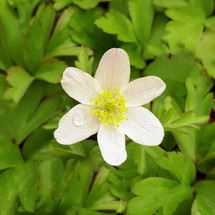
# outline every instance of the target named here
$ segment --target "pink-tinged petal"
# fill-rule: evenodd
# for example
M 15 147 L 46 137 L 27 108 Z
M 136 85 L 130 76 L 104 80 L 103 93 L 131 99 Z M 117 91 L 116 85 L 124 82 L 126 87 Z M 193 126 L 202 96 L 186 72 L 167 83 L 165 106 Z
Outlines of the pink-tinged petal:
M 129 82 L 130 74 L 130 65 L 129 58 L 126 52 L 122 49 L 117 48 L 113 48 L 109 50 L 108 50 L 103 56 L 100 61 L 95 76 L 103 90 L 110 90 L 114 93 L 114 88 L 117 87 L 120 89 Z
M 121 164 L 126 160 L 127 156 L 126 150 L 125 147 L 125 136 L 121 129 L 119 128 L 115 128 L 117 127 L 113 125 L 109 125 L 107 128 L 105 125 L 101 124 L 101 125 L 98 132 L 98 142 L 101 152 L 102 155 L 105 161 L 109 164 L 115 166 L 117 166 Z
M 89 105 L 91 103 L 88 99 L 94 99 L 98 97 L 98 94 L 102 92 L 102 90 L 97 80 L 95 79 L 87 73 L 84 72 L 78 69 L 73 67 L 69 67 L 64 71 L 62 80 L 61 81 L 62 86 L 66 93 L 73 98 L 81 103 Z
M 158 96 L 165 90 L 166 86 L 164 82 L 159 78 L 155 76 L 147 76 L 149 77 L 145 77 L 137 79 L 129 83 L 120 90 L 120 92 L 124 97 L 124 98 L 126 101 L 126 107 L 137 107 L 148 103 Z
M 92 109 L 88 108 L 90 107 L 82 104 L 79 104 L 74 107 L 60 119 L 59 126 L 54 133 L 54 136 L 59 143 L 65 145 L 67 145 L 75 143 L 83 140 L 98 132 L 100 122 L 97 117 L 91 114 Z
M 132 108 L 128 108 L 128 112 L 124 112 L 126 113 L 124 115 L 128 117 L 128 120 L 123 120 L 120 122 L 120 126 L 121 126 L 125 134 L 135 142 L 144 145 L 152 146 L 159 145 L 161 142 L 164 136 L 164 130 L 160 122 L 150 111 L 145 108 L 141 107 L 136 107 Z

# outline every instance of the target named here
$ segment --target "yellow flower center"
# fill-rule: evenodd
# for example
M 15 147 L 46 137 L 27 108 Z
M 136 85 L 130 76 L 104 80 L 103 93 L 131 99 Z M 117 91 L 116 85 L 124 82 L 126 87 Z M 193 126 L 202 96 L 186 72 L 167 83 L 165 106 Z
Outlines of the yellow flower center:
M 95 100 L 90 99 L 90 100 L 92 103 L 90 105 L 91 108 L 95 107 L 95 109 L 91 111 L 92 114 L 99 117 L 99 121 L 100 120 L 103 125 L 104 123 L 107 127 L 112 123 L 118 127 L 119 127 L 119 123 L 120 121 L 125 119 L 128 120 L 128 118 L 124 116 L 123 117 L 123 112 L 127 112 L 129 110 L 125 108 L 125 99 L 123 99 L 123 95 L 122 95 L 118 92 L 117 92 L 115 97 L 113 97 L 111 90 L 106 91 L 105 89 L 102 94 L 98 94 L 98 98 L 93 99 Z M 118 89 L 119 88 L 115 87 L 115 91 L 118 91 Z

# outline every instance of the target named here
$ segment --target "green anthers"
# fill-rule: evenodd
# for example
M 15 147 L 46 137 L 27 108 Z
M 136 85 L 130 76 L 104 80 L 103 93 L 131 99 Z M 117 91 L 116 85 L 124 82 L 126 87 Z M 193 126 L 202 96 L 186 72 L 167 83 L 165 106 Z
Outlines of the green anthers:
M 105 89 L 102 94 L 98 94 L 98 98 L 93 99 L 95 100 L 90 99 L 90 100 L 92 103 L 90 105 L 91 108 L 95 107 L 95 109 L 91 111 L 92 114 L 99 117 L 99 119 L 103 125 L 104 123 L 108 128 L 109 124 L 113 124 L 119 127 L 119 123 L 120 121 L 125 119 L 128 120 L 128 117 L 123 116 L 123 112 L 127 112 L 129 110 L 125 108 L 125 99 L 123 99 L 123 95 L 122 95 L 118 92 L 117 92 L 115 97 L 113 97 L 111 90 L 106 91 Z M 115 91 L 118 91 L 118 89 L 119 88 L 115 87 Z

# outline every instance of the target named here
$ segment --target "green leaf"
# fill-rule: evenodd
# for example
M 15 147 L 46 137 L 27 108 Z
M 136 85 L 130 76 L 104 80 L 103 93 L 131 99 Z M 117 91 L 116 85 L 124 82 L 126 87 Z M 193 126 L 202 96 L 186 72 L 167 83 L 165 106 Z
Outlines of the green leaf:
M 210 180 L 215 180 L 215 168 L 213 167 L 207 175 L 207 179 Z
M 113 11 L 115 11 L 119 13 L 123 14 L 127 16 L 129 16 L 129 12 L 128 5 L 129 0 L 116 0 L 118 1 L 113 0 L 115 1 L 110 1 L 109 5 L 109 9 Z
M 191 0 L 192 4 L 198 7 L 201 7 L 205 14 L 205 16 L 207 16 L 211 15 L 212 11 L 213 13 L 214 5 L 214 1 L 212 0 L 206 0 L 208 1 L 202 0 Z
M 29 136 L 28 138 L 25 142 L 23 146 L 23 154 L 26 159 L 28 159 L 33 158 L 35 154 L 36 154 L 41 151 L 39 150 L 42 148 L 46 145 L 50 143 L 50 142 L 53 138 L 53 132 L 51 131 L 40 128 L 41 129 L 38 129 Z
M 36 6 L 39 2 L 39 0 L 32 0 L 30 1 L 14 1 L 14 3 L 13 8 L 14 6 L 17 10 L 18 14 L 18 19 L 20 26 L 21 29 L 24 34 L 26 31 L 26 29 L 30 21 L 32 15 Z
M 13 106 L 14 105 L 10 102 L 12 101 L 7 101 L 3 99 L 3 95 L 6 90 L 9 86 L 8 87 L 8 82 L 6 80 L 6 75 L 2 74 L 0 74 L 0 105 L 1 103 L 0 108 L 0 118 L 2 114 L 3 115 L 7 112 L 9 107 Z
M 161 122 L 165 129 L 165 130 L 174 132 L 175 131 L 181 132 L 184 134 L 188 134 L 187 132 L 187 128 L 194 128 L 199 129 L 199 128 L 198 124 L 207 122 L 209 117 L 207 116 L 209 115 L 198 115 L 193 111 L 189 111 L 182 114 L 182 112 L 175 101 L 170 97 L 166 97 L 166 98 L 164 102 L 165 110 L 167 111 L 161 118 Z
M 206 173 L 210 171 L 213 167 L 213 163 L 212 166 L 208 165 L 207 161 L 213 161 L 214 155 L 214 146 L 213 142 L 215 137 L 213 132 L 211 132 L 215 129 L 213 124 L 206 124 L 204 125 L 200 125 L 198 130 L 193 128 L 187 128 L 187 134 L 180 133 L 176 131 L 174 131 L 174 135 L 180 148 L 180 150 L 187 154 L 194 160 L 198 159 L 198 165 L 197 167 L 201 172 Z M 191 144 L 186 144 L 189 142 Z
M 208 115 L 198 115 L 193 111 L 189 111 L 182 114 L 182 111 L 175 101 L 170 97 L 166 97 L 166 98 L 164 101 L 164 107 L 167 112 L 161 117 L 161 122 L 164 127 L 167 131 L 180 131 L 185 134 L 187 134 L 186 130 L 188 126 L 189 127 L 194 128 L 200 128 L 195 124 L 204 123 L 208 121 Z
M 105 14 L 107 15 L 104 17 L 102 17 L 96 20 L 95 24 L 99 27 L 105 32 L 111 34 L 116 34 L 118 39 L 121 41 L 126 42 L 136 42 L 136 39 L 133 30 L 132 24 L 130 20 L 125 16 L 119 13 L 112 11 L 109 12 Z
M 141 49 L 140 45 L 133 43 L 126 43 L 122 45 L 121 48 L 125 50 L 129 56 L 129 58 L 131 65 L 135 66 L 138 69 L 142 69 L 144 68 L 146 64 L 144 60 L 143 59 L 141 51 Z
M 87 155 L 88 154 L 89 154 L 92 149 L 97 146 L 98 146 L 98 144 L 96 140 L 88 139 L 81 141 L 81 144 L 83 148 Z
M 209 93 L 211 86 L 212 88 L 212 83 L 210 79 L 197 67 L 195 67 L 185 83 L 187 90 L 187 94 L 185 107 L 185 111 L 194 111 L 199 119 L 199 124 L 202 119 L 204 123 L 204 114 L 206 121 L 206 116 L 209 115 L 210 110 L 212 105 L 212 97 L 213 97 L 211 93 Z M 203 145 L 200 139 L 202 134 L 202 130 L 198 130 L 191 127 L 187 127 L 184 134 L 179 131 L 174 130 L 174 135 L 182 151 L 190 156 L 194 160 L 197 158 L 202 157 L 202 152 L 208 151 L 208 146 L 209 142 L 203 140 L 204 144 Z M 190 120 L 189 114 L 187 119 L 187 116 L 184 120 Z M 195 122 L 195 117 L 191 120 Z M 198 124 L 199 127 L 202 128 L 202 125 Z M 180 120 L 182 123 L 184 121 Z
M 34 79 L 34 77 L 33 77 L 27 73 L 24 69 L 18 66 L 12 66 L 14 67 L 10 67 L 8 71 L 7 80 L 8 82 L 12 87 L 6 90 L 4 94 L 4 98 L 7 99 L 11 99 L 17 104 L 23 96 Z
M 128 204 L 128 213 L 131 214 L 142 215 L 142 214 L 146 215 L 150 215 L 156 212 L 156 210 L 157 210 L 162 207 L 163 209 L 164 214 L 171 214 L 171 212 L 175 210 L 178 204 L 189 195 L 191 194 L 192 190 L 189 186 L 182 185 L 178 183 L 175 181 L 163 178 L 155 177 L 150 177 L 148 178 L 143 180 L 135 184 L 133 188 L 133 192 L 138 196 L 140 196 L 141 197 L 136 197 L 130 200 Z
M 20 127 L 22 126 L 22 128 L 18 134 L 17 139 L 18 143 L 19 143 L 30 133 L 40 125 L 47 121 L 56 111 L 58 108 L 60 104 L 60 99 L 50 98 L 41 103 L 41 104 L 38 108 L 37 106 L 37 111 L 33 114 L 29 120 L 30 121 L 22 121 L 22 123 Z
M 161 94 L 160 99 L 165 96 L 169 95 L 175 99 L 180 107 L 184 109 L 184 102 L 185 102 L 183 97 L 186 95 L 186 90 L 184 84 L 185 81 L 190 72 L 195 64 L 194 63 L 194 58 L 191 56 L 186 54 L 180 53 L 181 54 L 174 55 L 169 58 L 167 58 L 169 57 L 164 55 L 159 57 L 154 61 L 145 69 L 144 74 L 145 76 L 154 75 L 160 77 L 166 84 L 166 89 L 162 95 Z
M 15 171 L 14 169 L 10 169 L 0 174 L 0 207 L 1 213 L 2 215 L 6 215 L 13 214 L 15 210 L 16 201 L 17 201 L 16 186 L 15 182 L 16 180 Z
M 97 27 L 94 23 L 97 19 L 103 15 L 103 13 L 102 9 L 100 7 L 87 11 L 82 10 L 77 8 L 74 8 L 74 12 L 73 14 L 70 22 L 71 32 L 72 39 L 76 42 L 92 49 L 95 51 L 99 50 L 103 52 L 109 48 L 110 48 L 111 44 L 111 42 L 110 37 L 106 34 L 102 32 L 102 30 Z M 82 20 L 81 22 L 79 21 Z
M 197 146 L 196 139 L 196 135 L 198 132 L 196 128 L 191 128 L 187 127 L 186 131 L 187 132 L 183 134 L 179 129 L 179 131 L 175 130 L 174 131 L 173 133 L 177 143 L 180 148 L 180 149 L 183 153 L 187 154 L 194 160 L 196 160 L 196 152 L 195 154 L 196 148 L 196 144 Z M 186 144 L 189 142 L 191 144 Z
M 29 161 L 27 162 L 19 165 L 16 169 L 14 168 L 5 171 L 1 174 L 0 175 L 0 191 L 1 189 L 0 196 L 0 208 L 2 215 L 4 215 L 13 214 L 15 211 L 17 203 L 16 202 L 18 198 L 18 196 L 22 206 L 25 210 L 29 212 L 33 212 L 35 208 L 37 196 L 38 177 L 37 170 L 36 166 L 34 161 Z
M 54 7 L 56 10 L 60 10 L 73 3 L 80 7 L 81 8 L 86 10 L 91 9 L 95 7 L 96 7 L 99 2 L 104 2 L 109 1 L 111 0 L 63 0 L 65 1 L 59 0 L 54 0 L 55 4 L 54 3 Z
M 153 75 L 161 77 L 164 81 L 169 79 L 172 82 L 177 81 L 180 83 L 184 83 L 184 82 L 189 74 L 194 65 L 194 60 L 192 56 L 186 54 L 180 53 L 179 54 L 170 56 L 170 58 L 167 57 L 169 56 L 164 55 L 160 57 L 157 58 L 153 63 L 149 64 L 149 65 L 144 72 L 145 75 Z M 172 74 L 173 70 L 174 72 L 174 77 Z
M 161 147 L 157 146 L 152 146 L 154 147 L 148 146 L 143 146 L 145 151 L 154 159 L 156 160 L 161 157 L 166 155 L 165 149 L 164 151 Z
M 103 167 L 99 172 L 95 180 L 91 190 L 87 198 L 86 205 L 87 208 L 93 210 L 117 210 L 120 206 L 120 202 L 116 201 L 116 200 L 109 192 L 109 187 L 107 182 L 107 178 L 109 174 L 109 170 Z
M 169 22 L 166 27 L 166 32 L 164 36 L 163 37 L 165 41 L 167 41 L 168 44 L 170 48 L 170 52 L 176 53 L 177 52 L 184 49 L 188 49 L 189 51 L 194 53 L 195 49 L 200 38 L 203 27 L 202 25 L 190 24 L 185 24 L 181 22 L 177 21 L 173 21 L 175 22 Z M 190 29 L 192 33 L 190 35 L 188 32 Z M 188 22 L 191 23 L 193 22 Z
M 17 145 L 13 144 L 11 141 L 6 138 L 4 134 L 0 133 L 0 158 L 1 156 L 0 163 L 0 170 L 6 169 L 8 168 L 15 167 L 21 164 L 23 161 L 22 157 L 21 152 Z
M 48 159 L 41 162 L 39 167 L 40 179 L 39 196 L 37 205 L 37 209 L 35 210 L 35 214 L 44 214 L 44 210 L 48 213 L 54 213 L 53 211 L 57 210 L 56 209 L 56 205 L 60 200 L 63 194 L 65 185 L 66 185 L 64 170 L 64 166 L 62 160 L 58 158 L 54 157 L 49 159 Z
M 167 21 L 167 20 L 166 16 L 162 15 L 157 15 L 155 18 L 154 22 L 153 22 L 150 36 L 149 40 L 147 44 L 147 51 L 149 54 L 148 58 L 149 57 L 151 56 L 149 55 L 153 55 L 157 56 L 161 55 L 164 51 L 164 47 L 162 41 L 163 34 L 164 34 Z
M 200 39 L 202 31 L 203 31 L 203 24 L 205 20 L 205 16 L 201 9 L 200 8 L 187 6 L 188 7 L 183 7 L 170 9 L 166 11 L 167 16 L 173 20 L 168 23 L 166 27 L 166 32 L 163 37 L 165 41 L 167 41 L 168 44 L 170 48 L 171 52 L 176 52 L 180 50 L 185 48 L 192 52 L 193 53 L 195 53 L 196 47 Z
M 37 196 L 37 188 L 39 180 L 38 175 L 36 163 L 33 161 L 27 161 L 20 169 L 16 170 L 18 171 L 19 180 L 18 178 L 18 188 L 19 198 L 23 208 L 27 211 L 29 212 L 33 212 L 35 208 L 36 204 Z
M 192 207 L 192 215 L 201 214 L 210 215 L 214 215 L 215 213 L 214 209 L 215 205 L 215 195 L 214 197 L 215 189 L 215 181 L 202 181 L 195 184 L 194 187 L 197 193 L 197 194 Z
M 187 93 L 185 109 L 187 111 L 191 111 L 189 110 L 195 111 L 196 114 L 204 114 L 209 115 L 212 105 L 212 101 L 213 97 L 212 93 L 209 92 L 213 84 L 212 80 L 211 79 L 207 77 L 203 71 L 198 68 L 193 70 L 190 77 L 188 77 L 185 83 L 185 85 L 187 89 Z
M 192 160 L 188 157 L 179 152 L 178 153 L 174 152 L 168 152 L 167 155 L 167 157 L 162 157 L 157 160 L 158 165 L 165 169 L 166 169 L 176 176 L 181 183 L 187 185 L 191 184 L 194 181 L 196 174 L 195 166 Z
M 49 130 L 57 129 L 58 128 L 58 124 L 60 119 L 63 115 L 60 113 L 58 114 L 57 114 L 56 118 L 52 119 L 51 119 L 44 125 L 43 126 L 44 129 Z
M 208 121 L 208 116 L 206 115 L 197 115 L 193 112 L 189 111 L 191 112 L 186 112 L 177 119 L 171 123 L 171 126 L 181 127 L 192 126 L 194 127 L 194 124 L 200 123 L 204 123 Z
M 55 98 L 53 97 L 43 101 L 38 107 L 34 107 L 36 108 L 36 112 L 28 119 L 30 121 L 24 121 L 23 119 L 21 126 L 20 124 L 20 128 L 22 125 L 22 128 L 18 134 L 17 139 L 19 144 L 29 133 L 30 133 L 39 126 L 47 121 L 56 111 L 60 105 L 60 101 L 61 102 L 59 98 Z
M 9 54 L 4 40 L 2 27 L 0 25 L 0 57 L 1 55 L 0 62 L 0 69 L 4 70 L 5 72 L 11 65 L 12 67 L 12 62 Z
M 62 75 L 67 66 L 63 61 L 58 61 L 60 60 L 56 59 L 52 58 L 54 59 L 49 59 L 42 63 L 36 72 L 35 78 L 41 79 L 51 83 L 59 83 L 62 78 Z
M 43 124 L 51 118 L 62 105 L 64 105 L 63 100 L 59 95 L 57 98 L 56 94 L 54 97 L 49 95 L 49 98 L 43 100 L 43 92 L 45 83 L 39 82 L 34 82 L 20 102 L 19 104 L 19 108 L 10 109 L 6 114 L 0 116 L 0 121 L 4 124 L 0 128 L 0 130 L 6 131 L 8 135 L 12 138 L 14 138 L 16 143 L 19 144 L 33 131 L 41 125 Z
M 118 176 L 116 175 L 118 174 L 113 171 L 111 171 L 108 177 L 108 182 L 112 183 L 109 186 L 110 193 L 118 199 L 124 200 L 127 201 L 133 197 L 133 193 L 130 192 L 130 188 L 128 182 L 128 180 L 122 180 L 125 178 L 122 176 Z M 130 175 L 132 175 L 131 171 L 130 170 Z
M 210 143 L 212 144 L 211 145 L 208 151 L 207 152 L 207 153 L 203 159 L 199 161 L 201 162 L 200 163 L 207 160 L 215 158 L 215 141 L 214 141 Z
M 81 49 L 81 47 L 78 47 L 76 43 L 72 40 L 70 33 L 69 23 L 74 11 L 74 8 L 71 7 L 67 9 L 63 11 L 63 12 L 57 23 L 52 35 L 49 41 L 46 53 L 46 59 L 51 57 L 62 56 L 71 56 L 78 55 Z M 92 53 L 90 49 L 87 49 L 88 53 Z
M 60 10 L 73 3 L 73 0 L 63 0 L 65 1 L 59 0 L 54 0 L 55 4 L 54 2 L 54 7 L 56 10 Z
M 137 144 L 135 153 L 134 160 L 137 165 L 137 172 L 141 175 L 142 175 L 147 172 L 148 166 L 147 154 L 145 148 L 144 150 L 144 146 Z
M 205 16 L 203 12 L 202 13 L 201 8 L 197 7 L 187 6 L 185 7 L 173 8 L 168 10 L 165 12 L 168 17 L 174 20 L 176 20 L 182 22 L 191 22 L 195 20 L 195 23 L 198 24 L 202 24 L 205 18 Z
M 93 57 L 89 57 L 87 50 L 83 47 L 82 47 L 78 56 L 78 61 L 75 61 L 75 66 L 79 69 L 90 74 L 91 76 L 92 74 L 92 68 L 94 59 Z
M 195 195 L 191 194 L 180 203 L 177 208 L 174 212 L 173 214 L 176 215 L 190 215 L 191 213 L 191 208 L 193 203 L 194 197 L 194 196 Z
M 95 7 L 96 7 L 96 6 L 99 2 L 110 1 L 112 0 L 73 0 L 73 3 L 80 7 L 81 8 L 86 10 L 91 9 Z
M 169 8 L 182 7 L 188 5 L 189 1 L 190 0 L 154 0 L 153 2 L 156 6 L 160 7 Z
M 154 13 L 153 9 L 152 2 L 151 0 L 144 1 L 140 0 L 131 0 L 129 3 L 129 10 L 133 25 L 134 30 L 137 37 L 137 39 L 142 47 L 143 48 L 145 48 L 145 46 L 148 41 L 150 34 L 152 24 L 153 20 Z
M 32 18 L 30 26 L 28 28 L 25 39 L 24 44 L 24 58 L 26 66 L 31 73 L 34 74 L 44 56 L 48 41 L 54 21 L 55 13 L 51 5 L 47 6 L 41 5 L 37 11 L 36 17 Z
M 187 154 L 194 160 L 200 155 L 196 152 L 200 151 L 201 145 L 206 146 L 207 144 L 202 144 L 200 143 L 200 139 L 199 137 L 202 132 L 201 127 L 202 129 L 202 125 L 199 123 L 205 123 L 208 119 L 208 115 L 204 114 L 203 115 L 201 111 L 199 114 L 201 115 L 196 114 L 194 111 L 187 110 L 189 111 L 182 114 L 182 110 L 181 109 L 178 105 L 175 100 L 174 100 L 170 97 L 166 97 L 165 101 L 164 102 L 164 108 L 167 112 L 164 114 L 165 110 L 163 113 L 164 115 L 161 118 L 161 122 L 164 127 L 166 131 L 171 131 L 175 137 L 176 141 L 180 148 L 180 150 L 186 154 Z M 201 103 L 201 97 L 198 97 L 200 102 L 196 107 L 200 108 L 199 107 Z M 191 144 L 187 144 L 188 141 Z M 193 109 L 193 105 L 191 109 L 192 110 Z M 200 94 L 197 95 L 200 96 Z
M 205 162 L 215 158 L 215 135 L 213 131 L 214 131 L 215 127 L 215 123 L 211 123 L 206 125 L 201 129 L 201 136 L 198 138 L 200 139 L 199 142 L 197 149 L 197 152 L 199 156 L 201 159 L 199 159 L 199 164 L 201 164 Z
M 89 190 L 89 186 L 90 186 L 93 174 L 93 169 L 92 164 L 88 161 L 90 160 L 83 160 L 85 161 L 74 163 L 68 162 L 68 167 L 67 165 L 68 171 L 68 176 L 67 174 L 68 179 L 69 179 L 65 190 L 58 210 L 60 214 L 64 214 L 68 209 L 73 208 L 80 208 L 84 207 Z M 76 195 L 73 194 L 75 193 Z
M 48 159 L 48 156 L 56 156 L 66 158 L 66 157 L 72 159 L 70 158 L 74 158 L 78 159 L 86 157 L 86 155 L 83 149 L 80 144 L 81 143 L 77 143 L 73 145 L 68 147 L 69 146 L 63 146 L 58 143 L 54 140 L 53 140 L 49 142 L 51 143 L 45 145 L 39 152 L 40 153 L 37 153 L 33 156 L 37 159 L 44 159 L 45 155 Z M 53 139 L 53 136 L 52 137 Z
M 23 67 L 24 65 L 23 57 L 22 53 L 22 48 L 24 33 L 22 32 L 21 31 L 19 23 L 17 18 L 18 18 L 16 13 L 15 12 L 8 4 L 6 0 L 1 0 L 0 3 L 0 22 L 4 33 L 4 37 L 9 53 L 12 58 L 16 63 L 17 64 Z
M 214 28 L 215 16 L 211 16 L 213 17 L 210 17 L 206 19 L 204 25 L 205 23 L 205 27 L 213 31 Z
M 85 208 L 81 208 L 78 212 L 79 215 L 107 215 L 107 213 L 98 212 L 96 211 L 89 210 Z M 115 215 L 115 213 L 108 213 L 108 215 Z
M 202 37 L 198 44 L 196 51 L 196 56 L 202 61 L 203 65 L 206 70 L 206 71 L 210 77 L 215 78 L 215 71 L 214 67 L 215 63 L 215 53 L 214 49 L 215 45 L 215 33 L 211 32 L 206 32 L 202 34 Z

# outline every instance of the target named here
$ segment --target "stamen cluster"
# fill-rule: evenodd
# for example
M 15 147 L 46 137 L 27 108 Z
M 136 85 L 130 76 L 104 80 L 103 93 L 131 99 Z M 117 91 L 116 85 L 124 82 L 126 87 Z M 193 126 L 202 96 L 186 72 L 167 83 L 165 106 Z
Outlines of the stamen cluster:
M 118 92 L 116 94 L 114 98 L 111 91 L 111 90 L 106 91 L 106 90 L 102 93 L 98 94 L 98 98 L 93 99 L 95 100 L 90 99 L 90 100 L 92 103 L 90 105 L 91 108 L 95 107 L 95 109 L 91 111 L 92 114 L 99 117 L 99 119 L 101 122 L 101 124 L 105 124 L 108 127 L 112 123 L 118 127 L 119 127 L 119 123 L 120 121 L 125 119 L 128 120 L 128 118 L 124 116 L 123 117 L 123 112 L 127 112 L 129 110 L 125 108 L 125 99 L 123 99 L 123 95 L 122 95 Z M 115 87 L 115 91 L 119 91 L 117 87 Z

